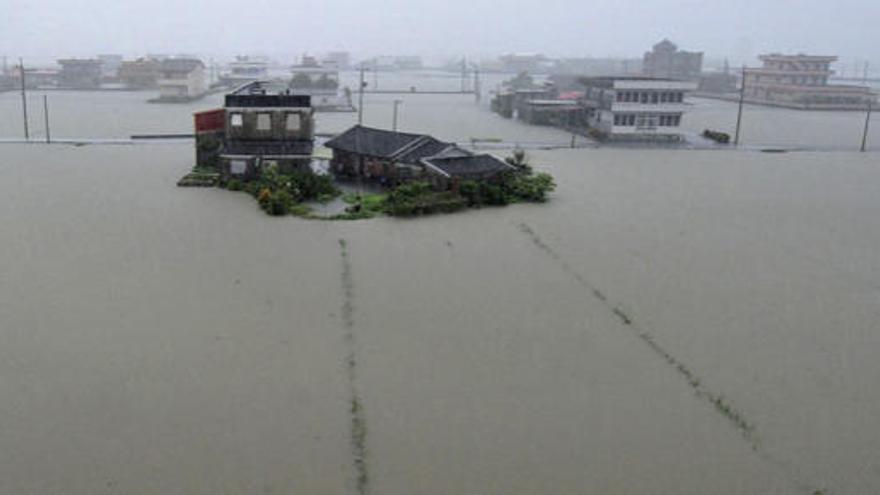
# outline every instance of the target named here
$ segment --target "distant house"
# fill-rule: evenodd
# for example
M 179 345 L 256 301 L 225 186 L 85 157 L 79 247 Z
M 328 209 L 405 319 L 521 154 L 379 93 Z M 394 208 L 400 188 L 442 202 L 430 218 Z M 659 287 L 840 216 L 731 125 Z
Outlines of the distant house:
M 450 189 L 457 190 L 461 182 L 470 180 L 477 181 L 491 181 L 506 173 L 516 171 L 515 167 L 489 154 L 478 154 L 480 155 L 456 156 L 437 156 L 424 158 L 420 161 L 426 166 L 427 177 L 430 183 L 437 189 Z
M 235 61 L 229 64 L 229 72 L 220 76 L 220 81 L 225 84 L 236 88 L 244 83 L 267 79 L 269 74 L 269 59 L 262 56 L 245 56 L 236 56 Z
M 642 69 L 644 75 L 657 78 L 666 78 L 696 81 L 700 76 L 702 70 L 703 58 L 703 52 L 691 52 L 679 50 L 677 46 L 667 39 L 665 39 L 653 46 L 652 51 L 644 54 Z
M 687 107 L 683 99 L 687 92 L 696 89 L 696 83 L 669 79 L 641 77 L 599 77 L 580 79 L 585 88 L 585 102 L 593 107 L 587 119 L 588 125 L 599 133 L 601 137 L 611 140 L 665 141 L 680 141 L 682 137 L 679 128 L 682 117 Z
M 167 101 L 187 101 L 202 97 L 206 93 L 205 72 L 205 66 L 201 60 L 190 58 L 170 58 L 161 61 L 160 69 L 161 77 L 158 81 L 160 92 L 160 100 Z
M 126 87 L 130 89 L 152 89 L 158 87 L 158 81 L 162 74 L 161 69 L 161 61 L 147 58 L 140 58 L 133 61 L 123 61 L 119 67 L 118 76 L 121 83 Z
M 460 180 L 475 179 L 486 179 L 512 167 L 488 155 L 475 155 L 453 143 L 445 142 L 425 134 L 403 133 L 357 125 L 324 144 L 334 152 L 329 168 L 335 175 L 343 177 L 356 177 L 373 180 L 389 186 L 413 180 L 428 180 L 437 187 L 443 188 L 455 186 Z
M 839 59 L 835 56 L 823 56 L 799 54 L 794 55 L 778 54 L 760 55 L 763 66 L 759 68 L 749 68 L 745 70 L 744 95 L 746 101 L 760 104 L 800 109 L 833 110 L 863 110 L 877 99 L 870 86 L 862 86 L 829 84 L 830 78 L 834 73 L 830 65 Z
M 225 96 L 223 145 L 219 155 L 220 171 L 226 177 L 237 177 L 249 180 L 258 176 L 262 168 L 273 165 L 286 174 L 293 171 L 311 171 L 314 130 L 314 111 L 311 106 L 311 98 L 307 95 L 291 95 L 286 88 L 261 81 L 255 81 L 241 87 Z M 207 121 L 217 122 L 209 115 L 204 117 Z M 204 131 L 210 131 L 213 126 L 208 124 Z
M 118 73 L 122 63 L 123 59 L 122 55 L 114 54 L 106 54 L 102 55 L 99 55 L 97 59 L 101 61 L 101 73 L 103 79 L 108 82 L 115 82 L 118 77 Z
M 102 75 L 102 61 L 94 59 L 60 59 L 57 63 L 62 66 L 58 76 L 58 83 L 60 87 L 72 89 L 97 89 L 100 87 Z

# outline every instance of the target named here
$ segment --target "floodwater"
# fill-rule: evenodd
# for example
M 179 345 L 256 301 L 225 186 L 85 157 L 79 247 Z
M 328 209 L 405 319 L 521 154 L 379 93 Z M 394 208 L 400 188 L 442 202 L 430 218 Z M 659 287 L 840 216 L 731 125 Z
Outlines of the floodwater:
M 530 152 L 535 168 L 552 172 L 560 186 L 547 204 L 491 208 L 412 220 L 382 218 L 353 223 L 266 217 L 246 194 L 173 186 L 193 163 L 190 143 L 102 146 L 0 144 L 0 281 L 0 493 L 371 493 L 375 494 L 688 493 L 872 493 L 880 491 L 880 411 L 878 318 L 880 314 L 880 174 L 875 153 L 811 152 L 768 154 L 759 152 L 586 149 Z M 187 132 L 191 110 L 212 105 L 148 106 L 145 93 L 85 94 L 57 106 L 58 136 L 95 137 L 145 132 Z M 464 96 L 403 96 L 401 125 L 448 139 L 498 137 L 510 142 L 568 142 L 566 133 L 499 119 Z M 366 124 L 390 123 L 392 97 L 373 96 L 365 112 Z M 353 114 L 321 114 L 319 131 L 338 131 L 355 121 Z M 708 123 L 729 104 L 708 101 L 693 117 Z M 13 95 L 0 95 L 4 115 L 17 108 Z M 813 118 L 809 113 L 781 111 L 794 122 Z M 11 119 L 4 119 L 3 135 L 16 135 Z

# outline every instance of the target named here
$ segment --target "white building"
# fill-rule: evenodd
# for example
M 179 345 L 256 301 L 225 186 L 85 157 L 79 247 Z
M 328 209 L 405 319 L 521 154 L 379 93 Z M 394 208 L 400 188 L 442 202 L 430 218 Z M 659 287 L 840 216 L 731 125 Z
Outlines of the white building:
M 764 67 L 747 69 L 745 73 L 744 97 L 747 102 L 791 108 L 827 110 L 864 110 L 869 102 L 875 101 L 875 96 L 869 87 L 863 86 L 841 85 L 829 84 L 829 78 L 835 73 L 829 66 L 837 60 L 837 56 L 794 55 L 771 54 L 759 56 Z
M 172 58 L 162 60 L 160 70 L 161 76 L 158 82 L 160 90 L 160 100 L 167 101 L 185 101 L 202 97 L 206 94 L 205 69 L 204 65 L 200 60 L 191 58 Z
M 579 80 L 586 88 L 584 97 L 588 106 L 593 108 L 588 118 L 588 125 L 597 131 L 601 136 L 610 140 L 660 140 L 677 141 L 682 139 L 679 129 L 682 117 L 686 110 L 684 99 L 686 93 L 696 89 L 696 83 L 666 79 L 639 77 L 598 77 Z
M 221 82 L 233 87 L 237 87 L 245 83 L 251 82 L 259 80 L 264 80 L 269 78 L 269 58 L 261 56 L 249 56 L 236 56 L 235 61 L 229 64 L 229 71 L 220 77 Z

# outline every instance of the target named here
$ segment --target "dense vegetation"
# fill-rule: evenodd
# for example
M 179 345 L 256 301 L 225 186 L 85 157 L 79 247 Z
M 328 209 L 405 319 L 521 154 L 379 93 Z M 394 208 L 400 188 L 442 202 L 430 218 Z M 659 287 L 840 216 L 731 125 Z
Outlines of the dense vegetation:
M 546 202 L 547 194 L 555 189 L 553 177 L 546 173 L 534 173 L 523 151 L 518 150 L 506 160 L 517 169 L 502 175 L 495 180 L 483 181 L 465 181 L 460 184 L 457 191 L 435 191 L 427 183 L 418 182 L 402 185 L 390 192 L 386 201 L 386 210 L 388 214 L 402 216 L 454 211 L 467 207 L 500 206 L 518 202 Z
M 327 202 L 340 195 L 340 191 L 334 186 L 332 176 L 304 172 L 280 173 L 277 167 L 270 167 L 264 170 L 258 179 L 244 182 L 232 178 L 222 185 L 231 191 L 244 191 L 252 195 L 267 214 L 278 216 L 292 214 L 308 218 L 341 219 L 362 219 L 384 214 L 395 216 L 412 216 L 425 214 L 454 212 L 468 207 L 499 206 L 519 202 L 545 202 L 548 194 L 556 188 L 552 176 L 545 173 L 534 173 L 524 152 L 518 149 L 506 160 L 514 169 L 491 180 L 479 181 L 470 180 L 461 182 L 455 190 L 436 190 L 428 182 L 419 181 L 402 184 L 385 193 L 350 193 L 342 196 L 342 200 L 349 205 L 344 212 L 331 216 L 316 216 L 304 202 L 311 201 Z
M 332 178 L 326 175 L 319 175 L 307 172 L 294 172 L 287 174 L 280 174 L 276 167 L 270 167 L 263 171 L 258 179 L 242 183 L 235 179 L 231 179 L 225 186 L 230 190 L 244 190 L 256 198 L 261 208 L 271 215 L 286 215 L 292 212 L 303 212 L 302 208 L 294 208 L 304 201 L 315 200 L 324 197 L 335 197 L 339 195 L 338 189 L 333 185 Z

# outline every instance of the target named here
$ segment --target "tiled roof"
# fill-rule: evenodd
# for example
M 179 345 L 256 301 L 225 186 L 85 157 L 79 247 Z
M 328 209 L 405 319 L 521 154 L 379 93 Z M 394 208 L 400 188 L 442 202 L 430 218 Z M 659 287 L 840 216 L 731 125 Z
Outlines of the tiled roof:
M 440 143 L 435 139 L 427 135 L 397 132 L 366 127 L 357 125 L 324 143 L 326 147 L 347 152 L 389 159 L 397 159 L 399 154 L 405 155 L 409 159 L 411 155 L 418 155 L 417 148 L 423 145 L 434 147 L 434 143 Z M 428 155 L 421 154 L 417 159 Z
M 515 167 L 489 154 L 481 154 L 479 155 L 453 157 L 431 157 L 423 159 L 422 162 L 429 168 L 449 177 L 462 177 L 488 175 L 515 170 Z

